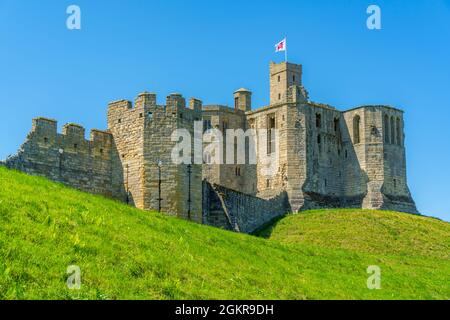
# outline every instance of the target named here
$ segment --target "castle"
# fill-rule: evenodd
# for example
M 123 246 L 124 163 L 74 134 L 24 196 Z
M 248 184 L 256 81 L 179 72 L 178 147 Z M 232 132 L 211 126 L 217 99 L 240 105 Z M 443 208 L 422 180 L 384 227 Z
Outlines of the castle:
M 65 124 L 61 135 L 57 133 L 57 121 L 44 118 L 34 118 L 31 131 L 18 153 L 4 161 L 4 165 L 32 174 L 44 176 L 82 190 L 115 198 L 145 210 L 155 210 L 194 221 L 240 232 L 251 232 L 280 215 L 307 209 L 344 207 L 393 210 L 418 213 L 407 186 L 404 135 L 403 111 L 389 106 L 373 105 L 359 107 L 343 112 L 328 105 L 311 102 L 302 83 L 302 65 L 270 62 L 270 105 L 252 110 L 252 93 L 244 88 L 234 92 L 234 108 L 221 105 L 203 105 L 200 100 L 191 98 L 187 108 L 185 99 L 179 94 L 172 94 L 167 97 L 165 105 L 157 105 L 155 93 L 143 93 L 137 96 L 134 105 L 129 101 L 123 100 L 111 102 L 108 107 L 108 127 L 107 131 L 91 130 L 89 141 L 85 139 L 85 128 L 76 124 Z M 262 163 L 224 164 L 209 163 L 177 164 L 172 161 L 171 154 L 177 142 L 170 138 L 175 129 L 184 129 L 195 137 L 194 123 L 203 123 L 203 130 L 247 129 L 277 131 L 278 135 L 276 172 L 268 178 Z M 272 137 L 268 137 L 268 154 L 273 153 Z M 199 140 L 201 136 L 191 140 L 192 147 Z

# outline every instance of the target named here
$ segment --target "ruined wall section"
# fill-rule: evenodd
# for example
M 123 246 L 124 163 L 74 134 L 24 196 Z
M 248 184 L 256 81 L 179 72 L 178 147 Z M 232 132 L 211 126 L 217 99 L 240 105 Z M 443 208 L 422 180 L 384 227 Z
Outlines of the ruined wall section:
M 280 104 L 266 107 L 247 113 L 248 122 L 250 127 L 253 127 L 256 131 L 256 139 L 257 157 L 256 174 L 253 181 L 256 181 L 256 195 L 264 199 L 271 199 L 282 191 L 286 189 L 287 184 L 286 180 L 287 160 L 287 135 L 288 107 L 285 102 Z M 274 143 L 271 151 L 268 145 L 270 140 L 269 133 L 271 127 L 278 131 L 278 150 L 276 150 L 277 144 Z M 261 134 L 262 130 L 266 131 L 267 135 Z M 273 158 L 278 154 L 278 159 Z
M 222 186 L 209 184 L 208 182 L 204 182 L 204 199 L 205 197 L 203 223 L 238 232 L 251 233 L 276 218 L 285 214 L 290 213 L 288 200 L 286 192 L 281 192 L 273 198 L 268 199 L 264 199 L 232 190 Z
M 4 161 L 7 167 L 23 171 L 29 174 L 43 176 L 55 181 L 60 182 L 83 191 L 120 199 L 125 195 L 120 182 L 121 176 L 114 173 L 117 169 L 116 164 L 117 154 L 114 147 L 111 133 L 97 130 L 92 130 L 90 134 L 90 140 L 85 140 L 85 129 L 77 124 L 65 124 L 61 135 L 57 133 L 57 121 L 44 118 L 34 118 L 32 129 L 18 153 Z
M 341 168 L 342 160 L 342 135 L 340 125 L 341 113 L 330 106 L 316 103 L 306 103 L 301 110 L 305 118 L 306 128 L 306 133 L 304 138 L 306 145 L 305 155 L 306 161 L 306 180 L 302 188 L 305 195 L 305 203 L 302 209 L 320 208 L 329 207 L 339 207 L 342 194 L 342 184 L 343 176 Z

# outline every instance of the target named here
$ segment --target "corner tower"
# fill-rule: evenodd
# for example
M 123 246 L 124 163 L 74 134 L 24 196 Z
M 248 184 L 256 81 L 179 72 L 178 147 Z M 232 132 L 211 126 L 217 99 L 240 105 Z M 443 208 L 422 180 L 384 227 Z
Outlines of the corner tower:
M 273 62 L 270 62 L 270 105 L 286 102 L 286 99 L 288 88 L 295 85 L 300 86 L 302 85 L 302 65 L 284 62 L 277 64 Z

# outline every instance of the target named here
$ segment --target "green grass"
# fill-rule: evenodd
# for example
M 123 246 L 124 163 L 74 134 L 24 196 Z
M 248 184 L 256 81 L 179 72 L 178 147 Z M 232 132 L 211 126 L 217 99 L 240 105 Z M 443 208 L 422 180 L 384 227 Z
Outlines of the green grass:
M 0 299 L 450 299 L 450 224 L 434 219 L 398 213 L 355 210 L 340 210 L 307 212 L 279 220 L 275 225 L 260 232 L 261 237 L 238 234 L 192 223 L 151 212 L 144 212 L 114 201 L 80 192 L 41 178 L 29 176 L 0 167 Z M 81 267 L 82 290 L 69 290 L 66 285 L 66 270 L 71 264 Z M 382 290 L 368 290 L 366 284 L 368 276 L 366 269 L 371 265 L 379 265 L 382 271 Z

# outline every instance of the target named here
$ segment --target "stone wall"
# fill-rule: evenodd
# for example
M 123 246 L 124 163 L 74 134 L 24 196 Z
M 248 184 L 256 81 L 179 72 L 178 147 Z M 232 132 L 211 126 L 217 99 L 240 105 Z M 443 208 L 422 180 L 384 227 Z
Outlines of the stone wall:
M 73 187 L 84 191 L 103 195 L 123 200 L 125 193 L 122 183 L 123 178 L 118 163 L 118 155 L 115 149 L 111 133 L 97 130 L 91 130 L 90 140 L 85 140 L 85 129 L 77 124 L 65 124 L 62 134 L 57 134 L 57 121 L 44 118 L 35 118 L 33 122 L 32 129 L 17 154 L 7 159 L 4 164 L 10 168 L 20 170 L 29 174 L 43 176 L 55 181 L 64 183 Z
M 203 223 L 238 232 L 251 233 L 274 219 L 285 214 L 292 212 L 289 206 L 287 195 L 284 191 L 277 196 L 270 199 L 263 199 L 236 191 L 217 185 L 212 185 L 204 180 L 203 187 L 204 202 L 203 205 Z

